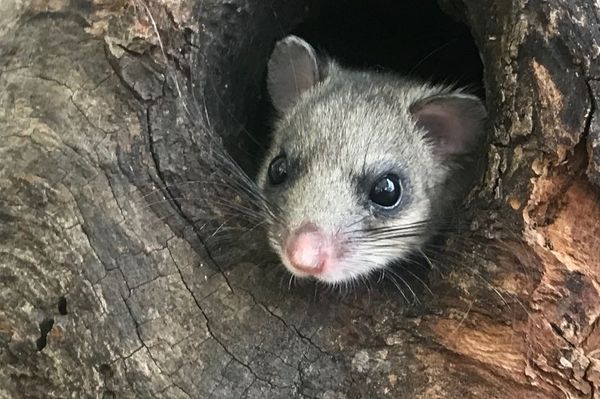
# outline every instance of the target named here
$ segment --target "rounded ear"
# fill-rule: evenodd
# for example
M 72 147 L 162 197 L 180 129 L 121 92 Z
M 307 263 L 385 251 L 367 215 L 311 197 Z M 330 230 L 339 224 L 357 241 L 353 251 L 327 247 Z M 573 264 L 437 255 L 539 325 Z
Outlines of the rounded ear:
M 301 94 L 318 83 L 321 80 L 317 55 L 313 47 L 299 37 L 290 35 L 277 42 L 268 62 L 267 83 L 268 91 L 274 106 L 278 111 L 283 112 L 290 108 L 298 99 Z
M 475 96 L 459 93 L 440 94 L 419 101 L 410 106 L 410 111 L 416 119 L 417 125 L 425 129 L 434 146 L 434 153 L 444 159 L 454 156 L 469 154 L 476 150 L 483 143 L 484 135 L 485 121 L 487 117 L 487 112 L 481 100 Z

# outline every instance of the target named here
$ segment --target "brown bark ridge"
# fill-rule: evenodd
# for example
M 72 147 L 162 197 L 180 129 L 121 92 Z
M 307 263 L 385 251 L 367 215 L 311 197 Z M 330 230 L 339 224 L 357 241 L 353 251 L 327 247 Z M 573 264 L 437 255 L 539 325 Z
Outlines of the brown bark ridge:
M 431 293 L 421 292 L 421 305 L 407 307 L 398 291 L 374 286 L 341 296 L 306 284 L 289 290 L 278 265 L 251 260 L 240 247 L 208 240 L 228 215 L 218 199 L 239 200 L 219 183 L 229 181 L 223 145 L 243 163 L 244 124 L 255 109 L 265 60 L 273 40 L 301 20 L 314 2 L 282 1 L 203 0 L 199 2 L 32 2 L 2 4 L 0 40 L 0 398 L 131 398 L 600 398 L 600 124 L 596 109 L 600 87 L 600 29 L 598 3 L 591 0 L 441 1 L 444 10 L 468 24 L 483 58 L 492 140 L 487 171 L 478 191 L 472 195 L 473 231 L 450 241 L 458 254 L 443 253 L 441 265 L 430 277 Z

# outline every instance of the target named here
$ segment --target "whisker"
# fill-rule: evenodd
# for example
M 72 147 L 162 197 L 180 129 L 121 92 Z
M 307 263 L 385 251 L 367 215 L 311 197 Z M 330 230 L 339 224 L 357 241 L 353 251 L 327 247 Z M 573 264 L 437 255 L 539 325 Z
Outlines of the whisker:
M 460 328 L 465 321 L 473 306 L 474 302 L 473 300 L 469 302 L 469 306 L 456 327 L 452 333 L 452 335 L 457 333 Z
M 427 283 L 426 283 L 415 273 L 408 268 L 404 267 L 401 263 L 399 266 L 401 266 L 403 271 L 407 272 L 408 273 L 414 278 L 432 295 L 434 295 L 433 291 L 430 288 Z M 395 272 L 391 271 L 389 272 L 393 273 Z
M 403 297 L 406 302 L 406 303 L 410 304 L 410 302 L 402 289 L 398 283 L 394 278 L 394 277 L 387 275 L 389 276 L 386 276 L 393 284 L 398 290 Z

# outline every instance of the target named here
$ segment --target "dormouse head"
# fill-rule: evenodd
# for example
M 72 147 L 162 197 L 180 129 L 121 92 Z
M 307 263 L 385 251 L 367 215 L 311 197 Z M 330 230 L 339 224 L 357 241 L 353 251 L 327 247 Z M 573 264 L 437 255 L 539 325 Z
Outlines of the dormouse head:
M 308 43 L 295 36 L 289 36 L 276 43 L 268 64 L 267 86 L 273 104 L 279 115 L 270 146 L 257 179 L 268 206 L 268 240 L 288 270 L 297 276 L 309 276 L 334 284 L 364 276 L 393 262 L 404 259 L 412 252 L 421 248 L 434 232 L 434 220 L 443 217 L 441 204 L 452 200 L 453 190 L 448 188 L 451 175 L 457 173 L 456 160 L 477 150 L 482 140 L 485 110 L 480 100 L 464 93 L 375 72 L 348 70 L 329 60 L 322 60 Z

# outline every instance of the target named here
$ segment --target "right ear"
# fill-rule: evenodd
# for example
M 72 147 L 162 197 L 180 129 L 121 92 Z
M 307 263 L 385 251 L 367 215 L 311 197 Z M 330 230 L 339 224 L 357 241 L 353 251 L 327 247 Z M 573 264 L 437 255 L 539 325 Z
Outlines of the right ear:
M 280 112 L 284 112 L 294 105 L 302 93 L 311 88 L 321 80 L 317 55 L 313 47 L 299 37 L 293 35 L 289 35 L 277 42 L 268 62 L 267 83 L 268 91 L 272 102 L 275 108 Z

